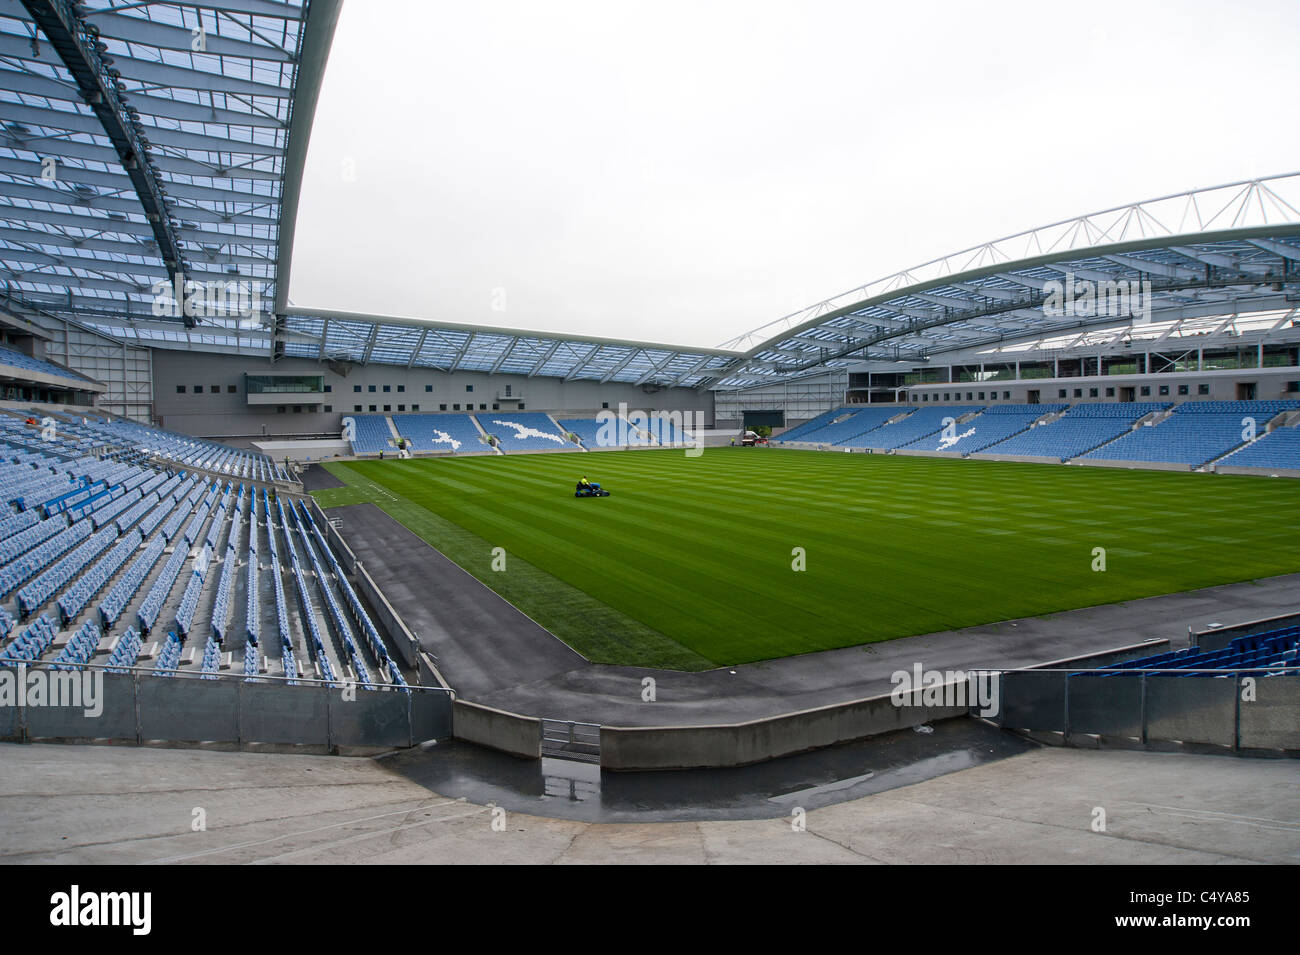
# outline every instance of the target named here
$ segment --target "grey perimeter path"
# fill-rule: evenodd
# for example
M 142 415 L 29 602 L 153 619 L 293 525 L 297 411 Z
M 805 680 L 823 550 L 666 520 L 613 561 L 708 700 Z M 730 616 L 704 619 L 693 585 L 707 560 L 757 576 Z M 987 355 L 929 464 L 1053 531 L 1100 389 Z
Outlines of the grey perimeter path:
M 386 767 L 387 760 L 101 746 L 0 744 L 0 861 L 7 863 L 883 863 L 1004 863 L 1133 864 L 1300 863 L 1300 766 L 1297 761 L 1119 751 L 1042 748 L 992 763 L 808 812 L 805 831 L 795 831 L 789 819 L 602 824 L 507 812 L 503 831 L 493 831 L 493 808 L 437 795 Z M 205 810 L 206 831 L 190 831 L 195 807 Z M 1106 830 L 1091 831 L 1096 806 L 1105 810 Z
M 620 726 L 733 723 L 890 692 L 890 674 L 918 663 L 929 669 L 1014 668 L 1080 656 L 1159 638 L 1184 646 L 1189 628 L 1246 621 L 1295 611 L 1300 603 L 1300 574 L 894 640 L 889 642 L 694 673 L 592 664 L 377 507 L 368 503 L 329 509 L 329 516 L 342 519 L 341 533 L 423 644 L 435 657 L 445 679 L 461 698 L 526 715 Z M 657 701 L 642 703 L 642 680 L 647 674 L 656 678 Z

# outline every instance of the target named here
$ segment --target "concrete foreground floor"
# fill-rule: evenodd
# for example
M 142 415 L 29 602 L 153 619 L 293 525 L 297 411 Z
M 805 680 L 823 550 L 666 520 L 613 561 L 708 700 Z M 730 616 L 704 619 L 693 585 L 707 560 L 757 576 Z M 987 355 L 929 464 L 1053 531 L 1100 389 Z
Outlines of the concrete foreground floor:
M 493 830 L 493 809 L 439 796 L 387 770 L 382 759 L 325 757 L 98 746 L 0 744 L 0 862 L 99 863 L 1051 863 L 1094 864 L 1300 862 L 1300 761 L 1048 748 L 806 813 L 806 831 L 795 831 L 788 819 L 724 822 L 596 824 L 507 813 L 503 831 Z M 1097 807 L 1105 811 L 1106 832 L 1091 830 Z M 196 809 L 204 812 L 206 831 L 191 831 Z

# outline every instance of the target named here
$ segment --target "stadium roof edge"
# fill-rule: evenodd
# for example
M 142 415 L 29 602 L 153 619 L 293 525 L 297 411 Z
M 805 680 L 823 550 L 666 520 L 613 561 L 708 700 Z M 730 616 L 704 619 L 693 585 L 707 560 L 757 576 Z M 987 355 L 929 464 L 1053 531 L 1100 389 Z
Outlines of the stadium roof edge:
M 345 321 L 369 322 L 376 324 L 402 326 L 420 329 L 439 329 L 485 335 L 628 347 L 659 351 L 668 351 L 701 356 L 705 355 L 732 358 L 744 357 L 743 353 L 733 349 L 697 347 L 640 340 L 604 337 L 570 333 L 556 333 L 537 330 L 453 322 L 404 316 L 379 315 L 338 310 L 318 309 L 299 306 L 290 306 L 283 310 L 285 315 Z
M 293 97 L 291 101 L 279 222 L 274 309 L 279 314 L 287 307 L 297 215 L 303 174 L 321 87 L 341 9 L 341 0 L 309 0 Z
M 1180 230 L 1190 210 L 1200 225 L 1209 226 L 1231 211 L 1234 224 L 1243 218 L 1257 216 L 1267 221 L 1269 213 L 1263 202 L 1266 196 L 1284 228 L 1300 222 L 1300 209 L 1276 194 L 1275 186 L 1300 187 L 1300 170 L 1175 193 L 1115 206 L 1088 214 L 1071 217 L 975 245 L 884 276 L 777 319 L 771 320 L 744 334 L 723 342 L 720 347 L 737 347 L 770 329 L 777 330 L 759 340 L 757 347 L 779 340 L 795 326 L 787 324 L 783 330 L 777 327 L 810 315 L 803 328 L 829 317 L 827 305 L 852 296 L 859 303 L 871 297 L 859 294 L 876 285 L 895 293 L 919 284 L 914 274 L 940 265 L 943 269 L 934 277 L 953 280 L 975 270 L 949 267 L 952 260 L 981 258 L 1002 253 L 1001 265 L 1007 266 L 1027 260 L 1025 255 L 1010 257 L 999 246 L 1020 239 L 1042 246 L 1042 240 L 1056 238 L 1045 254 L 1052 262 L 1071 253 L 1096 248 L 1090 241 L 1074 244 L 1081 233 L 1087 240 L 1095 230 L 1103 236 L 1118 226 L 1124 235 L 1132 227 L 1160 245 L 1169 245 L 1171 239 L 1208 235 L 1204 228 L 1194 232 L 1174 232 L 1165 227 L 1153 211 L 1171 212 L 1170 203 L 1183 202 Z M 1205 222 L 1199 204 L 1230 190 L 1238 190 Z M 1054 257 L 1052 250 L 1063 241 L 1067 243 Z
M 951 274 L 900 287 L 849 303 L 805 321 L 767 339 L 743 352 L 733 352 L 745 358 L 750 358 L 784 340 L 836 318 L 840 318 L 876 304 L 896 299 L 903 295 L 923 292 L 958 282 L 969 281 L 1005 272 L 1011 269 L 1025 269 L 1075 258 L 1086 258 L 1137 251 L 1166 248 L 1178 244 L 1197 244 L 1234 239 L 1267 238 L 1278 236 L 1300 236 L 1300 227 L 1292 223 L 1208 232 L 1191 233 L 1074 249 L 1067 252 L 1049 253 L 1021 260 L 1009 261 Z

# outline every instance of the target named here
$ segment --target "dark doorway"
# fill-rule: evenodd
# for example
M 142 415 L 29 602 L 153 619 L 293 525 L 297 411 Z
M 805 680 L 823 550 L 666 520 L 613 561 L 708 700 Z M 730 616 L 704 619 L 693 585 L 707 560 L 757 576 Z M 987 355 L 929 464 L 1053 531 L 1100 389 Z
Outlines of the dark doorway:
M 1136 395 L 1136 387 L 1120 387 L 1119 392 L 1121 402 L 1134 402 Z

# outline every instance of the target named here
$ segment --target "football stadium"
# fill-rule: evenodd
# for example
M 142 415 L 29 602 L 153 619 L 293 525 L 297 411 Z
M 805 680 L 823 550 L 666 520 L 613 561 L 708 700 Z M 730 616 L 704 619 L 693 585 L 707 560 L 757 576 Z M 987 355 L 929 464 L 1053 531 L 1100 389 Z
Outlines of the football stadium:
M 1300 861 L 1300 533 L 1300 172 L 1257 177 L 1119 203 L 973 245 L 875 279 L 709 347 L 628 338 L 614 313 L 602 335 L 294 305 L 288 294 L 309 145 L 342 8 L 340 0 L 211 0 L 139 3 L 8 0 L 0 5 L 0 490 L 0 755 L 6 862 L 969 862 L 1179 863 Z

